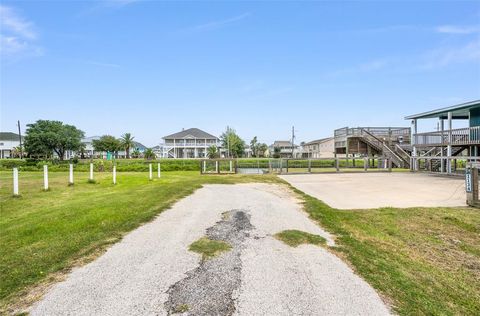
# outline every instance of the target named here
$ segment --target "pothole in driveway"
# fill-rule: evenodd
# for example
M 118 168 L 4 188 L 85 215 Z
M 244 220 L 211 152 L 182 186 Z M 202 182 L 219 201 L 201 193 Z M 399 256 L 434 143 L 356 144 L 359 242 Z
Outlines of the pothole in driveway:
M 190 249 L 203 254 L 199 267 L 186 273 L 187 277 L 172 285 L 167 292 L 169 297 L 165 305 L 168 314 L 187 313 L 193 315 L 232 315 L 235 310 L 234 292 L 240 287 L 242 263 L 240 257 L 244 241 L 248 236 L 253 227 L 250 222 L 250 216 L 246 210 L 232 210 L 222 214 L 222 219 L 213 226 L 207 229 L 206 236 L 191 245 Z

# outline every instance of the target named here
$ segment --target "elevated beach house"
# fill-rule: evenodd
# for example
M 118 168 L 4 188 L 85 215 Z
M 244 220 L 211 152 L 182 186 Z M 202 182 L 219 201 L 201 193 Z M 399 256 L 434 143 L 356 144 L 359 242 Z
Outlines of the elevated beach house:
M 164 158 L 203 158 L 207 156 L 207 150 L 211 145 L 220 147 L 220 142 L 218 137 L 196 128 L 189 128 L 173 134 L 163 137 L 164 142 L 161 146 L 162 148 L 162 152 L 161 156 Z
M 413 169 L 425 168 L 429 171 L 447 173 L 455 173 L 458 159 L 466 160 L 472 162 L 479 161 L 480 151 L 480 100 L 472 101 L 433 110 L 417 114 L 406 116 L 405 119 L 411 121 L 411 129 L 412 137 L 411 146 L 405 149 L 411 151 L 412 158 L 414 161 Z M 429 127 L 427 131 L 419 131 L 419 121 L 427 123 Z
M 15 148 L 19 148 L 20 144 L 20 137 L 18 134 L 10 132 L 0 132 L 0 159 L 8 158 L 12 158 Z M 22 139 L 23 141 L 23 136 Z

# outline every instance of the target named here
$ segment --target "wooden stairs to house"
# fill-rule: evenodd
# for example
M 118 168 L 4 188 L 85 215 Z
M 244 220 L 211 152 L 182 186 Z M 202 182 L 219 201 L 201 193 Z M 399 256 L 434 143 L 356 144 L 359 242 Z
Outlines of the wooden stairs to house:
M 438 159 L 433 159 L 428 162 L 431 165 L 427 167 L 430 171 L 436 172 L 440 172 L 441 166 L 441 158 L 440 160 L 441 154 L 441 148 L 439 147 L 434 147 L 423 155 L 423 156 L 428 155 L 440 158 Z M 452 156 L 457 156 L 464 151 L 467 147 L 468 146 L 454 146 L 456 147 L 452 147 Z
M 389 145 L 370 132 L 365 129 L 362 129 L 359 137 L 362 141 L 376 150 L 388 159 L 391 160 L 393 165 L 400 168 L 410 168 L 410 156 L 402 147 L 397 144 L 393 145 Z

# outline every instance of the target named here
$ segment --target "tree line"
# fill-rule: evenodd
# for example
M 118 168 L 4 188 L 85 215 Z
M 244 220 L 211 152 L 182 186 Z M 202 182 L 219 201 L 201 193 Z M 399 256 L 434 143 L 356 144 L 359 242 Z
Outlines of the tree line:
M 59 160 L 64 160 L 65 154 L 69 151 L 75 152 L 83 159 L 86 153 L 86 144 L 81 141 L 86 136 L 83 131 L 72 125 L 65 124 L 61 121 L 49 120 L 39 120 L 34 123 L 27 125 L 23 148 L 27 156 L 33 158 L 42 158 L 51 159 L 55 153 Z M 134 136 L 130 133 L 125 133 L 119 138 L 109 135 L 103 135 L 97 140 L 92 141 L 93 149 L 97 152 L 108 152 L 117 157 L 119 151 L 124 150 L 126 158 L 138 158 L 141 154 L 135 146 Z M 243 157 L 247 146 L 245 142 L 236 132 L 233 128 L 227 127 L 225 131 L 220 135 L 221 146 L 224 150 L 225 158 L 236 158 Z M 265 143 L 259 143 L 256 136 L 250 142 L 251 155 L 254 157 L 265 157 L 268 147 Z M 210 146 L 207 150 L 207 157 L 212 158 L 216 158 L 220 157 L 220 150 L 215 146 Z M 155 159 L 155 154 L 151 148 L 147 148 L 142 155 L 147 159 Z
M 55 153 L 60 160 L 64 160 L 67 151 L 72 151 L 78 153 L 81 158 L 85 158 L 86 144 L 81 141 L 85 136 L 84 132 L 72 125 L 65 124 L 61 121 L 47 120 L 39 120 L 34 123 L 28 124 L 24 141 L 24 148 L 27 155 L 32 158 L 44 158 L 51 159 Z M 118 139 L 110 135 L 105 135 L 96 140 L 92 140 L 92 145 L 95 151 L 100 152 L 109 152 L 116 156 L 120 150 L 125 150 L 127 160 L 131 155 L 131 149 L 134 148 L 132 157 L 137 157 L 141 155 L 135 147 L 134 138 L 131 133 L 125 133 Z M 145 158 L 150 159 L 155 158 L 155 155 L 151 149 L 146 149 L 144 153 Z

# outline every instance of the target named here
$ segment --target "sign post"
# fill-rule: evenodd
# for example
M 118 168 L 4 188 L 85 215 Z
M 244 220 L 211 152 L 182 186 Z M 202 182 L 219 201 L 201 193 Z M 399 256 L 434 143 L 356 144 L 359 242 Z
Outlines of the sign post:
M 480 206 L 478 186 L 478 166 L 475 164 L 468 164 L 465 170 L 465 181 L 466 201 L 468 205 L 478 207 Z

